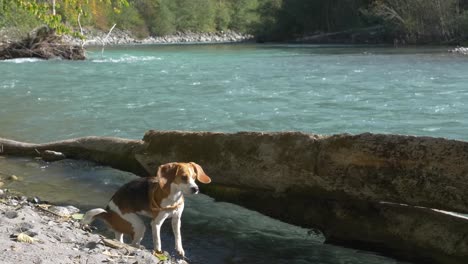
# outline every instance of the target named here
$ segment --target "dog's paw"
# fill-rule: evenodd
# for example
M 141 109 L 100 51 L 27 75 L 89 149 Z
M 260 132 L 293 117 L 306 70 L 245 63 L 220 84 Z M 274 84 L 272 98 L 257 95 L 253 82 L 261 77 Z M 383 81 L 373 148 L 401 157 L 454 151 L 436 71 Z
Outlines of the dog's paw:
M 185 252 L 183 248 L 181 247 L 177 247 L 176 250 L 179 255 L 184 258 L 185 258 Z

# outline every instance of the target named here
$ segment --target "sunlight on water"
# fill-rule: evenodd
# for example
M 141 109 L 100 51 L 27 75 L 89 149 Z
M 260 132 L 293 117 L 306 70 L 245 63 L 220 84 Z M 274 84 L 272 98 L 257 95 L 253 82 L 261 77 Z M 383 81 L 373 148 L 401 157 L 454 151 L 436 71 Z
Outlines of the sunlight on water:
M 93 59 L 90 61 L 97 63 L 136 63 L 144 61 L 163 60 L 159 57 L 151 56 L 137 56 L 123 55 L 122 57 L 118 58 L 109 58 Z
M 18 59 L 0 62 L 0 137 L 38 143 L 83 136 L 114 136 L 139 139 L 149 129 L 235 132 L 240 131 L 299 131 L 323 134 L 372 132 L 420 135 L 468 140 L 468 104 L 468 74 L 468 58 L 447 53 L 445 48 L 412 48 L 398 49 L 362 46 L 357 47 L 308 45 L 177 45 L 106 48 L 103 58 L 99 49 L 89 51 L 90 60 L 74 62 L 57 60 Z M 201 195 L 189 199 L 184 218 L 184 240 L 194 263 L 312 263 L 396 263 L 396 261 L 369 253 L 321 244 L 320 238 L 307 236 L 307 230 L 285 224 L 233 205 L 215 202 L 208 197 Z M 135 176 L 85 162 L 62 161 L 50 164 L 34 160 L 0 158 L 0 174 L 17 174 L 22 180 L 18 182 L 8 183 L 8 187 L 55 202 L 67 202 L 87 207 L 104 205 L 117 187 Z M 164 236 L 169 241 L 173 238 L 166 225 Z
M 88 135 L 140 138 L 147 129 L 171 130 L 238 131 L 287 131 L 294 130 L 322 134 L 371 132 L 422 135 L 466 140 L 468 102 L 467 82 L 468 58 L 447 53 L 445 48 L 433 49 L 392 49 L 386 48 L 295 45 L 264 46 L 260 45 L 198 45 L 170 46 L 107 47 L 102 58 L 99 50 L 91 50 L 89 60 L 77 62 L 61 61 L 37 61 L 20 63 L 0 62 L 0 93 L 2 136 L 21 140 L 41 142 Z

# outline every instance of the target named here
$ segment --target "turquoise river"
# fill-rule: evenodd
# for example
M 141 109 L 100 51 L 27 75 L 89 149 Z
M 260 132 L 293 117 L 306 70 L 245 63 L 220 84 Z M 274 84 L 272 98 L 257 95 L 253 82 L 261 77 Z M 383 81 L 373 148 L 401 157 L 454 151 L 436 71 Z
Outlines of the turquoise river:
M 419 135 L 468 140 L 468 58 L 448 53 L 446 48 L 401 48 L 356 46 L 264 45 L 183 45 L 135 46 L 106 48 L 103 54 L 97 48 L 88 50 L 89 60 L 75 62 L 51 60 L 20 59 L 0 62 L 0 137 L 38 143 L 91 135 L 140 139 L 148 129 L 233 132 L 240 131 L 300 131 L 319 134 L 356 133 L 368 132 Z M 182 229 L 184 246 L 190 263 L 276 263 L 379 264 L 404 263 L 375 253 L 323 244 L 321 236 L 307 235 L 309 230 L 283 223 L 231 204 L 217 202 L 203 194 L 188 199 Z M 0 177 L 13 174 L 20 177 L 20 181 L 9 183 L 6 187 L 56 203 L 69 203 L 87 208 L 104 206 L 117 187 L 136 176 L 87 162 L 67 160 L 51 163 L 23 158 L 2 157 L 0 161 Z M 173 240 L 169 224 L 163 227 L 163 249 L 173 252 Z M 148 236 L 146 246 L 151 247 Z

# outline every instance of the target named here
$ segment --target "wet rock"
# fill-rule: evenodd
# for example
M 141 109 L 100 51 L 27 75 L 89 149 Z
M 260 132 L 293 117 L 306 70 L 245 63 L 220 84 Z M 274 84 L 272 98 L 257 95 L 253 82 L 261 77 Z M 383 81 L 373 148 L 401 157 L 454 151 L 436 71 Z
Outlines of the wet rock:
M 49 150 L 44 150 L 46 151 L 41 152 L 41 156 L 44 161 L 50 162 L 62 160 L 67 158 L 66 157 L 63 153 Z
M 32 203 L 33 204 L 37 204 L 41 203 L 41 200 L 37 197 L 30 197 L 32 198 L 28 198 L 28 202 Z
M 14 181 L 18 181 L 19 179 L 19 177 L 15 175 L 12 175 L 8 177 L 8 180 Z
M 5 191 L 1 189 L 0 190 L 0 198 L 3 198 L 5 195 Z

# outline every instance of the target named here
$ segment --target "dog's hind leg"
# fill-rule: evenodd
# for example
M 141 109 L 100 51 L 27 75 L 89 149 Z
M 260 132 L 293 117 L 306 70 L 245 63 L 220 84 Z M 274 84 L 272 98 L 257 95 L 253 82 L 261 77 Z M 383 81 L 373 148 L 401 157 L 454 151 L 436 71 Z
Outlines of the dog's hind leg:
M 127 214 L 124 214 L 124 218 L 132 225 L 133 229 L 132 242 L 131 241 L 132 246 L 139 247 L 142 240 L 144 236 L 145 230 L 145 225 L 143 221 L 138 215 L 131 213 Z

